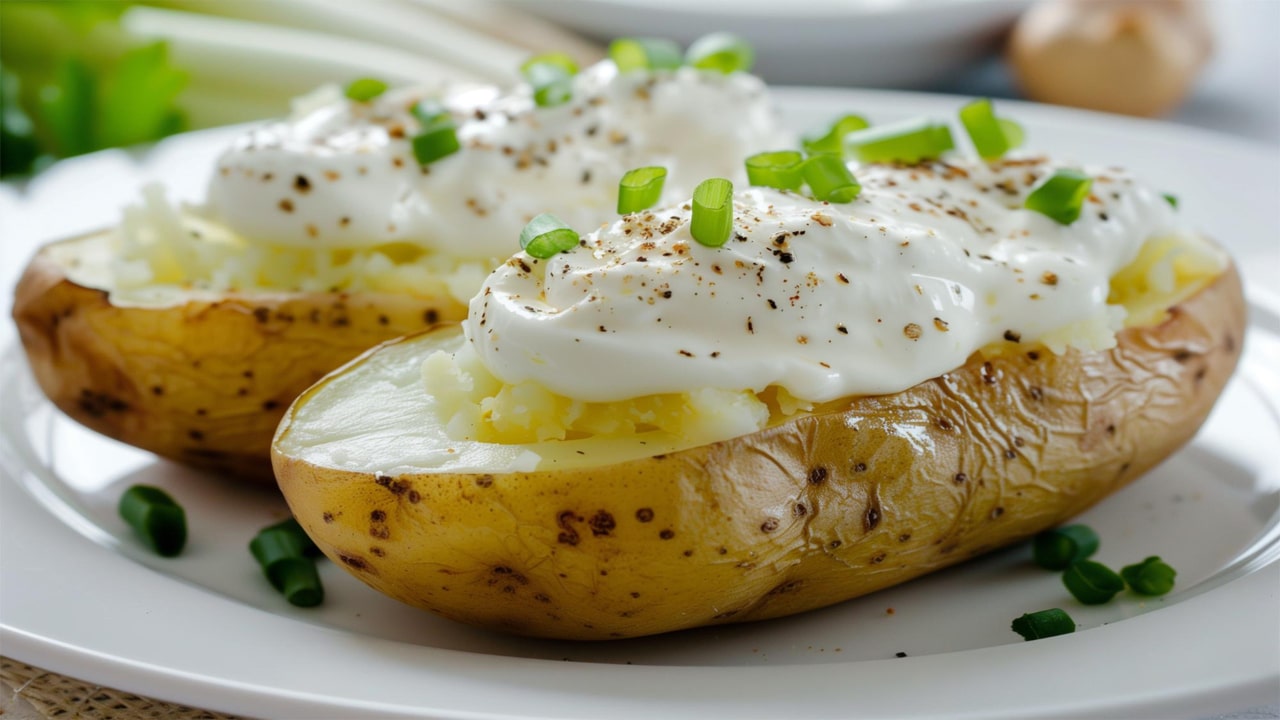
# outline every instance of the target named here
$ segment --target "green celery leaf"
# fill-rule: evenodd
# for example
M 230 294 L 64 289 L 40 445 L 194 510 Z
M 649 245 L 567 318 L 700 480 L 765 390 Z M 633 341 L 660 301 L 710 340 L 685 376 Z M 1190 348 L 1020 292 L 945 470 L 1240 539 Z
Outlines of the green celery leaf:
M 175 110 L 174 101 L 187 84 L 189 77 L 186 73 L 176 69 L 169 63 L 167 45 L 161 41 L 130 49 L 121 58 L 113 73 L 102 78 L 97 140 L 100 147 L 125 146 L 154 140 L 182 129 L 186 120 Z
M 51 132 L 55 154 L 64 157 L 86 153 L 95 149 L 93 128 L 96 81 L 89 67 L 76 57 L 63 59 L 56 72 L 54 83 L 43 88 L 40 95 L 39 114 Z

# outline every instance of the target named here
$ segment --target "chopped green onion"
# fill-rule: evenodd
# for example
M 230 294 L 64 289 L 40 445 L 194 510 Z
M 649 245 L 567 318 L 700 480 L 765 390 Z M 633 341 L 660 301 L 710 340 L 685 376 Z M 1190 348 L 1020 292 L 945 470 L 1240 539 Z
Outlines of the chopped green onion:
M 1012 630 L 1020 635 L 1026 640 L 1032 640 L 1073 633 L 1076 628 L 1075 623 L 1066 612 L 1058 608 L 1053 608 L 1023 615 L 1014 620 L 1011 625 Z
M 531 57 L 522 64 L 520 68 L 521 73 L 527 76 L 531 69 L 537 65 L 549 65 L 560 68 L 565 73 L 570 76 L 576 75 L 579 71 L 579 67 L 576 61 L 566 53 L 560 52 L 548 52 Z
M 1179 200 L 1177 196 L 1169 193 L 1163 193 L 1162 196 L 1169 204 L 1169 205 L 1175 209 L 1179 209 Z
M 249 550 L 275 589 L 283 594 L 289 603 L 301 607 L 311 607 L 323 602 L 324 592 L 314 562 L 308 555 L 315 547 L 296 522 L 291 519 L 263 529 L 250 541 Z
M 797 151 L 777 151 L 760 153 L 747 158 L 745 162 L 748 180 L 751 185 L 769 187 L 786 190 L 799 190 L 804 181 L 802 169 L 804 162 L 802 154 Z
M 810 154 L 826 153 L 843 154 L 844 148 L 843 140 L 846 135 L 855 131 L 865 129 L 870 126 L 866 119 L 860 115 L 849 114 L 837 119 L 822 136 L 807 136 L 802 141 L 803 149 Z
M 1010 150 L 1022 146 L 1025 140 L 1025 132 L 1021 125 L 1013 120 L 1005 118 L 997 118 L 997 122 L 1003 133 Z
M 826 154 L 818 154 L 807 159 L 802 166 L 802 173 L 815 199 L 835 203 L 847 203 L 857 197 L 861 190 L 861 186 L 856 180 L 841 156 Z
M 983 98 L 972 101 L 960 109 L 959 116 L 979 155 L 985 160 L 999 159 L 1015 146 L 1005 132 L 1006 125 L 997 118 L 991 100 Z
M 728 74 L 738 71 L 746 72 L 750 70 L 754 62 L 754 51 L 750 44 L 741 38 L 730 33 L 719 32 L 706 35 L 694 41 L 687 51 L 685 57 L 686 63 L 695 68 Z
M 1085 604 L 1100 604 L 1108 602 L 1125 587 L 1124 579 L 1101 563 L 1085 560 L 1070 565 L 1063 574 L 1063 583 L 1075 598 Z
M 274 525 L 263 528 L 259 533 L 276 532 L 291 534 L 296 542 L 302 549 L 303 555 L 309 557 L 321 557 L 322 553 L 311 538 L 306 533 L 295 518 L 291 517 Z
M 1038 186 L 1029 194 L 1024 203 L 1025 207 L 1045 215 L 1061 224 L 1068 225 L 1074 222 L 1079 216 L 1092 184 L 1092 178 L 1077 170 L 1060 169 Z
M 704 246 L 719 247 L 728 240 L 732 228 L 733 218 L 733 186 L 729 180 L 722 178 L 710 178 L 697 185 L 692 198 L 692 206 L 691 233 L 695 240 Z
M 552 52 L 534 56 L 521 65 L 521 73 L 533 88 L 535 103 L 540 107 L 552 107 L 569 101 L 572 96 L 572 78 L 580 70 L 575 60 L 567 54 L 559 52 Z
M 627 214 L 650 208 L 657 203 L 660 198 L 667 174 L 666 167 L 651 166 L 634 169 L 626 173 L 620 180 L 617 210 L 619 214 Z
M 540 62 L 522 67 L 525 78 L 533 88 L 535 104 L 540 107 L 550 107 L 564 104 L 572 98 L 572 81 L 573 73 L 568 71 L 563 65 L 551 62 Z
M 611 43 L 608 50 L 609 56 L 621 73 L 644 70 L 674 70 L 682 64 L 681 50 L 677 44 L 667 39 L 651 38 L 620 38 Z
M 154 486 L 137 484 L 129 487 L 121 497 L 118 506 L 119 514 L 151 549 L 161 556 L 170 557 L 178 555 L 184 547 L 187 537 L 187 527 L 184 509 L 164 491 Z
M 913 163 L 937 158 L 955 146 L 948 126 L 926 118 L 911 120 L 859 130 L 846 135 L 844 139 L 844 145 L 860 162 L 896 162 Z
M 345 88 L 345 97 L 360 102 L 368 102 L 383 94 L 389 88 L 386 82 L 372 78 L 365 77 L 353 81 Z
M 543 213 L 530 220 L 523 229 L 520 236 L 520 247 L 533 258 L 545 259 L 576 246 L 580 239 L 580 235 L 567 225 L 551 214 Z
M 435 99 L 428 98 L 422 100 L 413 106 L 410 112 L 420 124 L 424 127 L 431 125 L 443 119 L 451 118 L 449 112 L 442 103 Z
M 427 165 L 435 161 L 457 152 L 461 147 L 456 133 L 456 127 L 450 118 L 437 119 L 412 138 L 412 144 L 414 155 L 420 165 Z
M 1092 529 L 1084 525 L 1071 525 L 1042 532 L 1035 537 L 1033 543 L 1033 557 L 1036 564 L 1048 570 L 1063 570 L 1074 562 L 1086 559 L 1098 550 L 1099 538 Z
M 1163 595 L 1172 590 L 1175 581 L 1176 571 L 1157 556 L 1150 556 L 1140 563 L 1123 567 L 1120 574 L 1124 580 L 1134 592 L 1144 595 Z

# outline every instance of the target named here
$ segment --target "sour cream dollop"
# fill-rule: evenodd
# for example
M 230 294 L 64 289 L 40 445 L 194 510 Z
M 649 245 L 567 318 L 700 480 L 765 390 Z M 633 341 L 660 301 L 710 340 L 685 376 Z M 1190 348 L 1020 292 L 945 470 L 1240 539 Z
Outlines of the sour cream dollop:
M 1021 206 L 1030 189 L 1061 165 L 1040 157 L 991 164 L 958 161 L 913 167 L 869 166 L 856 170 L 864 190 L 851 204 L 826 204 L 792 193 L 759 188 L 740 189 L 735 196 L 735 222 L 730 240 L 720 248 L 705 247 L 691 237 L 689 203 L 627 216 L 585 239 L 585 244 L 543 262 L 518 254 L 492 274 L 471 304 L 464 331 L 485 365 L 504 382 L 535 381 L 564 396 L 600 402 L 703 388 L 761 389 L 779 385 L 801 400 L 820 402 L 852 395 L 894 393 L 963 365 L 971 353 L 993 342 L 1059 338 L 1061 343 L 1099 349 L 1112 345 L 1125 310 L 1107 304 L 1110 276 L 1133 260 L 1148 238 L 1192 235 L 1163 197 L 1118 169 L 1085 168 L 1095 182 L 1080 219 L 1066 226 Z
M 504 93 L 493 87 L 391 91 L 367 104 L 336 97 L 307 108 L 292 118 L 249 131 L 221 156 L 210 186 L 205 213 L 248 240 L 293 247 L 353 249 L 402 242 L 461 258 L 506 258 L 516 249 L 520 230 L 535 214 L 550 212 L 585 234 L 616 217 L 617 182 L 626 171 L 644 165 L 663 165 L 669 170 L 663 198 L 671 203 L 689 195 L 696 184 L 710 175 L 744 178 L 743 158 L 753 153 L 790 146 L 794 141 L 781 127 L 762 80 L 744 73 L 722 74 L 685 68 L 670 72 L 620 73 L 606 60 L 576 75 L 571 102 L 556 107 L 536 108 L 527 84 Z M 420 126 L 409 110 L 425 97 L 439 97 L 456 121 L 461 150 L 424 167 L 413 157 L 412 138 Z

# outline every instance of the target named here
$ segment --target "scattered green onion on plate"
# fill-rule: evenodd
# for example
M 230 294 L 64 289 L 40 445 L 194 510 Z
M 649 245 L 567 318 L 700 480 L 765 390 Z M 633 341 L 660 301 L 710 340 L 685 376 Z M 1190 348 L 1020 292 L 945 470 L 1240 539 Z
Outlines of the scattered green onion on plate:
M 1121 576 L 1100 563 L 1085 560 L 1071 564 L 1064 572 L 1062 578 L 1064 584 L 1070 593 L 1083 604 L 1103 604 L 1110 601 L 1115 595 L 1124 589 L 1125 584 Z
M 666 167 L 648 166 L 629 171 L 620 179 L 617 207 L 618 214 L 633 213 L 650 208 L 657 203 L 660 198 L 667 174 Z
M 818 154 L 807 158 L 802 167 L 802 174 L 816 200 L 836 203 L 847 203 L 856 198 L 861 190 L 861 186 L 857 181 L 841 156 L 828 154 Z
M 569 226 L 551 214 L 543 213 L 530 220 L 523 229 L 520 236 L 520 246 L 529 256 L 540 259 L 547 259 L 561 252 L 575 247 L 580 242 L 580 235 Z
M 1086 559 L 1096 552 L 1100 543 L 1098 535 L 1088 526 L 1078 524 L 1051 529 L 1037 534 L 1033 541 L 1033 558 L 1035 563 L 1041 567 L 1050 570 L 1063 570 L 1074 562 Z
M 732 228 L 733 216 L 733 186 L 729 180 L 722 178 L 711 178 L 704 181 L 697 186 L 693 194 L 692 203 L 691 233 L 695 240 L 704 246 L 715 247 L 722 246 L 728 239 Z
M 799 151 L 777 151 L 759 153 L 746 158 L 745 163 L 748 180 L 752 186 L 770 187 L 782 190 L 799 190 L 804 181 L 803 171 L 804 157 Z
M 165 557 L 172 557 L 181 553 L 187 538 L 187 524 L 184 510 L 174 499 L 163 490 L 153 486 L 137 484 L 127 489 L 119 501 L 118 512 L 145 544 L 158 554 Z
M 308 556 L 314 549 L 314 545 L 295 521 L 285 521 L 263 529 L 250 541 L 249 550 L 274 588 L 283 595 L 290 604 L 300 607 L 311 607 L 321 604 L 325 595 L 314 560 Z
M 1065 225 L 1073 223 L 1079 216 L 1092 185 L 1092 178 L 1078 170 L 1060 169 L 1034 189 L 1025 200 L 1024 206 Z
M 719 32 L 706 35 L 694 41 L 685 54 L 686 63 L 695 68 L 728 74 L 738 71 L 746 72 L 750 70 L 754 62 L 754 49 L 743 39 L 730 33 Z
M 1169 205 L 1175 209 L 1179 209 L 1179 200 L 1177 196 L 1173 194 L 1169 193 L 1163 193 L 1162 196 L 1169 204 Z
M 882 162 L 897 162 L 912 163 L 940 158 L 943 153 L 954 148 L 954 144 L 949 126 L 924 117 L 851 132 L 844 137 L 844 148 L 858 160 L 865 163 Z
M 659 38 L 620 38 L 613 41 L 608 48 L 608 56 L 615 64 L 620 72 L 628 72 L 646 70 L 672 70 L 680 67 L 683 61 L 681 50 L 675 42 Z
M 1150 556 L 1140 563 L 1123 567 L 1120 574 L 1123 579 L 1134 592 L 1144 595 L 1155 596 L 1166 594 L 1172 590 L 1175 582 L 1176 571 L 1157 556 Z
M 1075 623 L 1066 612 L 1058 608 L 1052 608 L 1046 610 L 1025 614 L 1013 621 L 1011 625 L 1012 630 L 1020 635 L 1027 641 L 1072 633 L 1077 629 Z
M 388 84 L 378 79 L 365 77 L 357 79 L 348 84 L 344 93 L 347 98 L 359 102 L 368 102 L 383 94 L 388 88 Z

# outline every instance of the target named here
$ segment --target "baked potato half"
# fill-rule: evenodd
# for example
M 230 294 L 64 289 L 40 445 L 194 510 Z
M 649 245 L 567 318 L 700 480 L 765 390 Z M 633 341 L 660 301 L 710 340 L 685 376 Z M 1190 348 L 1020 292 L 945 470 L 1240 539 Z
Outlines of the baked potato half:
M 464 341 L 459 328 L 442 328 L 381 346 L 326 378 L 296 400 L 277 432 L 272 451 L 278 482 L 296 518 L 330 558 L 378 591 L 451 619 L 522 635 L 585 640 L 632 637 L 713 624 L 767 619 L 822 607 L 890 586 L 1023 539 L 1070 518 L 1153 467 L 1190 439 L 1205 419 L 1239 359 L 1245 322 L 1240 277 L 1231 267 L 1150 323 L 1121 330 L 1113 350 L 1056 354 L 1028 343 L 993 357 L 976 354 L 962 367 L 892 395 L 855 397 L 819 405 L 748 435 L 692 447 L 647 445 L 637 440 L 559 442 L 530 470 L 519 447 L 443 440 L 427 431 L 427 394 L 408 389 L 421 381 L 422 359 L 434 350 L 453 350 Z
M 377 292 L 176 292 L 161 300 L 140 304 L 114 303 L 104 271 L 113 254 L 110 233 L 102 232 L 63 241 L 42 248 L 29 264 L 17 285 L 12 313 L 38 385 L 61 411 L 97 432 L 168 458 L 244 477 L 271 481 L 268 445 L 289 403 L 319 378 L 377 343 L 442 322 L 455 322 L 466 316 L 466 306 L 448 295 Z

